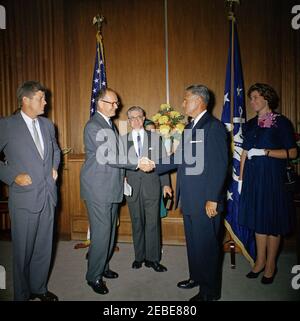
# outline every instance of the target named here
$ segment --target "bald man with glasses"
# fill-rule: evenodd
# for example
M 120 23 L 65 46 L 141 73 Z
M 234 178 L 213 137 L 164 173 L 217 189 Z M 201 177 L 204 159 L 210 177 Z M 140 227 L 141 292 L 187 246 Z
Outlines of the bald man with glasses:
M 116 115 L 116 111 L 119 105 L 117 94 L 112 89 L 106 88 L 100 91 L 96 98 L 97 111 L 90 119 L 87 123 L 84 130 L 84 136 L 85 154 L 86 158 L 81 170 L 80 178 L 81 188 L 81 198 L 85 200 L 90 226 L 91 244 L 89 249 L 88 262 L 88 270 L 86 276 L 87 283 L 97 294 L 105 294 L 109 292 L 105 282 L 102 277 L 110 279 L 117 278 L 118 274 L 109 268 L 109 263 L 112 256 L 114 247 L 118 213 L 118 208 L 123 199 L 124 168 L 135 170 L 138 164 L 119 164 L 119 158 L 123 150 L 122 143 L 119 142 L 119 134 L 111 119 Z

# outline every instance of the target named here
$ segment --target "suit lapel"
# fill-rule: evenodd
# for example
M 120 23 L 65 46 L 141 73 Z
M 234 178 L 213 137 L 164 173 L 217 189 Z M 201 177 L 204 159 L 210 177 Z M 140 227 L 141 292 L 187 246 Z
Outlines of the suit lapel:
M 127 154 L 128 158 L 134 162 L 138 160 L 138 155 L 137 157 L 136 151 L 134 145 L 132 133 L 132 131 L 127 134 Z
M 149 159 L 149 149 L 151 146 L 150 140 L 151 136 L 150 137 L 150 132 L 149 132 L 145 130 L 144 132 L 144 136 L 142 150 L 142 156 L 148 157 Z
M 193 129 L 193 132 L 195 129 L 199 129 L 203 128 L 206 123 L 210 120 L 211 116 L 207 111 L 196 124 Z
M 20 130 L 21 134 L 20 134 L 22 139 L 25 139 L 25 144 L 32 148 L 33 151 L 35 152 L 39 159 L 43 160 L 42 159 L 37 148 L 32 136 L 28 128 L 26 123 L 21 114 L 22 113 L 20 113 L 16 115 L 17 121 L 19 123 L 20 127 L 18 127 Z M 40 124 L 42 122 L 39 122 L 39 126 Z M 45 146 L 45 141 L 44 144 Z
M 96 112 L 93 117 L 94 117 L 95 120 L 100 124 L 101 128 L 106 129 L 112 129 L 106 121 L 102 116 L 102 115 L 97 112 Z

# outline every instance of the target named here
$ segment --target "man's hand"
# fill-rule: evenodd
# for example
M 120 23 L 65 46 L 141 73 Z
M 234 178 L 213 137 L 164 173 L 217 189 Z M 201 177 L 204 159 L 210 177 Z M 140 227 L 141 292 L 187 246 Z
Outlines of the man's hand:
M 54 180 L 56 181 L 58 177 L 58 173 L 56 169 L 55 171 L 54 167 L 52 170 L 52 175 Z
M 209 201 L 207 201 L 205 207 L 207 216 L 210 218 L 212 218 L 216 216 L 218 214 L 216 208 L 217 210 L 217 202 Z
M 27 174 L 23 173 L 21 174 L 20 174 L 16 177 L 14 182 L 18 185 L 21 186 L 27 186 L 32 184 L 32 182 L 31 177 Z
M 171 197 L 172 197 L 172 190 L 170 186 L 164 186 L 163 189 L 163 197 L 165 198 L 167 194 Z
M 142 157 L 139 161 L 138 164 L 138 168 L 145 172 L 149 172 L 153 170 L 155 167 L 155 163 L 146 157 Z

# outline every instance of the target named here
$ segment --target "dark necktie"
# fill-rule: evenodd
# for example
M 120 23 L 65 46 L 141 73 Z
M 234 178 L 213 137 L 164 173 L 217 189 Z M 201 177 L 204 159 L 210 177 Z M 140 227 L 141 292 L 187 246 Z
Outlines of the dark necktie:
M 142 156 L 141 155 L 142 149 L 141 137 L 139 133 L 137 134 L 137 138 L 138 152 L 138 157 Z

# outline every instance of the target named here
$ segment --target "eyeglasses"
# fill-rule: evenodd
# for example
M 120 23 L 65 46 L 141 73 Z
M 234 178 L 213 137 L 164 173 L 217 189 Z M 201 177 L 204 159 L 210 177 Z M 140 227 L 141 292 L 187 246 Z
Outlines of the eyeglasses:
M 101 99 L 101 101 L 102 101 L 109 104 L 114 105 L 115 103 L 118 107 L 120 104 L 120 103 L 121 102 L 117 101 L 112 102 Z
M 127 118 L 130 120 L 128 121 L 141 120 L 143 119 L 143 116 L 137 116 L 135 117 L 131 117 Z

